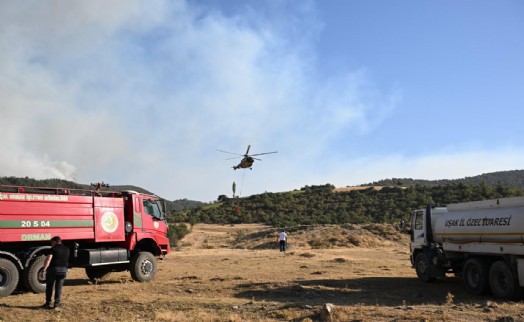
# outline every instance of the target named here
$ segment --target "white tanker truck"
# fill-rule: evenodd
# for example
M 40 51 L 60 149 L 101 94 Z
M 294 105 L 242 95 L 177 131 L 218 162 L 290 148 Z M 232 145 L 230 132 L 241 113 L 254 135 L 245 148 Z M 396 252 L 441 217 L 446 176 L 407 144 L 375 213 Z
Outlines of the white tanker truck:
M 446 273 L 453 273 L 457 276 L 463 276 L 466 288 L 471 292 L 479 295 L 491 292 L 496 297 L 502 299 L 515 299 L 521 296 L 524 283 L 524 197 L 515 197 L 462 203 L 450 204 L 446 207 L 435 207 L 429 204 L 426 209 L 414 211 L 411 220 L 411 241 L 410 246 L 412 263 L 420 280 L 424 282 L 433 282 L 436 278 L 445 277 Z

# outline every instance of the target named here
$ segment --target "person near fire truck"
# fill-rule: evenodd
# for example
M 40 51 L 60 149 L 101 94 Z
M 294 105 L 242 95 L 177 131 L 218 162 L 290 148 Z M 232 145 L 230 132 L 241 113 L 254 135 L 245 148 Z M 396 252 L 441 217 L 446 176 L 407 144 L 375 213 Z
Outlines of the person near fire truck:
M 40 277 L 46 281 L 46 303 L 41 307 L 48 309 L 59 309 L 61 306 L 61 300 L 62 288 L 67 275 L 70 251 L 68 247 L 62 244 L 62 239 L 58 236 L 56 236 L 51 239 L 51 247 L 50 252 L 47 256 Z M 51 307 L 51 302 L 53 294 L 53 288 L 54 290 L 54 305 Z

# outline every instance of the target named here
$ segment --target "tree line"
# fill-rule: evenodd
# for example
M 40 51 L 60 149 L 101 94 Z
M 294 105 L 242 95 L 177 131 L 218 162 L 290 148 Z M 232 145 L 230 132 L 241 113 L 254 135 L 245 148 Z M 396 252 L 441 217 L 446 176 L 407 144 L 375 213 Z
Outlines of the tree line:
M 243 198 L 228 198 L 211 205 L 207 205 L 187 211 L 176 211 L 169 214 L 168 219 L 172 222 L 206 223 L 221 224 L 254 223 L 264 223 L 278 227 L 286 227 L 300 225 L 323 224 L 370 223 L 396 223 L 401 220 L 408 221 L 413 210 L 423 208 L 428 204 L 444 206 L 450 203 L 473 201 L 507 197 L 524 196 L 524 189 L 506 187 L 499 184 L 492 186 L 484 182 L 479 184 L 453 183 L 446 185 L 431 186 L 417 185 L 407 187 L 395 186 L 384 187 L 379 190 L 372 187 L 363 190 L 335 191 L 333 185 L 306 186 L 298 190 L 289 192 L 275 193 L 268 192 Z
M 512 187 L 522 189 L 524 189 L 524 170 L 511 170 L 509 171 L 501 171 L 483 174 L 471 177 L 467 177 L 459 179 L 454 179 L 426 180 L 406 178 L 399 178 L 385 179 L 363 185 L 367 186 L 369 185 L 392 186 L 405 186 L 403 187 L 420 185 L 425 186 L 439 186 L 451 184 L 456 184 L 460 183 L 472 185 L 477 185 L 485 183 L 491 186 L 500 185 L 507 187 Z
M 336 192 L 332 184 L 307 186 L 290 192 L 273 193 L 269 192 L 242 198 L 229 198 L 223 194 L 216 203 L 206 203 L 184 199 L 167 202 L 168 221 L 173 224 L 190 223 L 190 227 L 196 223 L 215 223 L 224 224 L 247 223 L 264 223 L 276 226 L 286 226 L 320 224 L 377 223 L 395 223 L 401 220 L 407 221 L 412 211 L 432 204 L 444 206 L 451 203 L 491 199 L 505 197 L 524 196 L 524 170 L 516 170 L 491 173 L 469 178 L 454 180 L 440 180 L 432 181 L 408 179 L 389 179 L 378 182 L 382 185 L 389 182 L 389 185 L 379 190 L 372 187 L 368 189 Z M 74 189 L 93 189 L 90 185 L 59 179 L 36 180 L 31 178 L 7 177 L 0 177 L 0 185 L 15 185 L 39 187 L 58 187 Z M 112 186 L 106 189 L 117 191 L 130 190 L 152 194 L 141 187 L 129 186 Z M 186 234 L 185 227 L 178 226 L 172 233 L 179 236 Z

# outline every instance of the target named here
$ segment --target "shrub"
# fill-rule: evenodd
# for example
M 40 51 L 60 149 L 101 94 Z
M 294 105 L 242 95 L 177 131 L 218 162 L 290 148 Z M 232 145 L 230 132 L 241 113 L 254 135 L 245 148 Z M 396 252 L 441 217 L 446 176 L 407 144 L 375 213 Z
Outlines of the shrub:
M 169 225 L 168 236 L 170 241 L 170 245 L 173 246 L 178 246 L 178 242 L 186 235 L 190 232 L 190 231 L 186 224 L 182 223 L 178 224 L 173 224 Z

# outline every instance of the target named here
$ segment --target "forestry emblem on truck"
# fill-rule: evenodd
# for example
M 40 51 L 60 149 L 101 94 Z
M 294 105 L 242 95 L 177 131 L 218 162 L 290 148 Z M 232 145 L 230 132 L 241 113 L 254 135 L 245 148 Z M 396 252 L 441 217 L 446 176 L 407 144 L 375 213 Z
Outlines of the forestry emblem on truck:
M 118 227 L 118 219 L 115 213 L 111 212 L 105 212 L 101 219 L 101 223 L 103 230 L 109 233 L 115 232 Z

